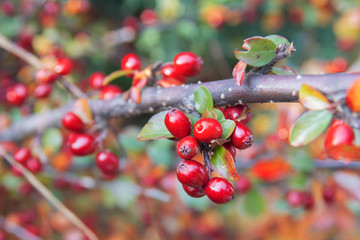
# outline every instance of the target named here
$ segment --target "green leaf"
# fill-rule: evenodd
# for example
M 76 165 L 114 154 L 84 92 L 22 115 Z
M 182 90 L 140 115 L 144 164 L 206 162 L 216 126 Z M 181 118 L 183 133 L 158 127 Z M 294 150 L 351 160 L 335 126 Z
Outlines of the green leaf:
M 257 189 L 253 187 L 245 196 L 244 203 L 244 209 L 246 213 L 254 217 L 256 217 L 262 214 L 265 210 L 265 202 L 261 194 Z
M 202 118 L 210 118 L 217 119 L 217 114 L 212 110 L 210 110 L 206 109 L 202 116 Z
M 138 135 L 137 138 L 138 141 L 145 141 L 154 139 L 167 138 L 171 138 L 173 137 L 168 130 L 165 125 L 164 119 L 168 111 L 162 111 L 152 116 L 148 122 L 142 129 Z
M 219 121 L 222 127 L 223 132 L 222 135 L 221 139 L 226 139 L 230 137 L 233 132 L 235 128 L 235 124 L 236 125 L 234 121 L 232 120 L 225 119 L 220 121 Z
M 302 105 L 306 108 L 312 110 L 320 110 L 327 109 L 331 106 L 329 101 L 322 93 L 317 90 L 306 84 L 302 84 L 302 85 L 299 91 L 299 100 Z
M 278 35 L 269 35 L 265 37 L 265 38 L 270 40 L 274 42 L 276 45 L 277 46 L 279 46 L 281 44 L 290 45 L 290 43 L 285 37 Z
M 120 77 L 121 77 L 125 76 L 134 72 L 133 70 L 118 70 L 113 72 L 104 78 L 106 79 L 103 80 L 103 84 L 104 86 L 108 84 L 114 80 Z
M 254 37 L 244 40 L 244 43 L 243 48 L 249 51 L 241 51 L 237 49 L 234 52 L 237 59 L 247 64 L 252 66 L 257 67 L 263 66 L 270 62 L 274 57 L 276 52 L 276 44 L 271 40 L 261 37 Z
M 295 122 L 290 131 L 290 136 L 289 140 L 291 145 L 297 147 L 308 144 L 321 134 L 329 125 L 333 117 L 333 115 L 330 111 L 326 110 L 321 110 L 319 111 L 310 111 L 306 112 L 299 117 Z
M 306 190 L 308 187 L 308 181 L 309 177 L 305 174 L 302 173 L 300 174 L 293 175 L 289 178 L 288 183 L 288 184 L 291 189 L 300 190 Z
M 200 120 L 200 117 L 190 114 L 186 114 L 189 118 L 191 122 L 192 127 L 193 127 L 195 123 L 199 120 Z
M 59 129 L 55 128 L 50 128 L 44 132 L 42 140 L 43 147 L 47 149 L 47 150 L 51 150 L 52 153 L 57 152 L 60 148 L 62 146 L 63 140 L 63 136 Z
M 210 92 L 206 87 L 200 86 L 194 91 L 194 97 L 195 107 L 198 112 L 202 114 L 207 110 L 205 109 L 212 110 L 213 108 L 213 100 Z
M 222 146 L 218 146 L 214 149 L 214 153 L 210 161 L 218 173 L 225 178 L 231 181 L 237 181 L 239 177 L 235 168 L 233 159 L 230 153 Z
M 216 120 L 220 121 L 224 119 L 225 119 L 225 117 L 222 111 L 216 108 L 215 108 L 212 110 L 216 113 L 217 117 Z
M 278 75 L 294 75 L 296 74 L 295 70 L 287 66 L 281 65 L 277 66 L 272 67 L 272 72 Z

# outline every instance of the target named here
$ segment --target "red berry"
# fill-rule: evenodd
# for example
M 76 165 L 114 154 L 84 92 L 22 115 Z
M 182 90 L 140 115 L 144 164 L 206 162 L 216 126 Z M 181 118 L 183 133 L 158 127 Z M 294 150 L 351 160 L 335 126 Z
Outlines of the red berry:
M 285 197 L 288 204 L 292 207 L 298 207 L 304 204 L 303 198 L 303 193 L 299 191 L 295 190 L 290 190 L 286 195 Z
M 85 134 L 76 134 L 74 137 L 73 141 L 70 144 L 70 148 L 73 154 L 79 156 L 83 156 L 91 154 L 95 151 L 95 142 L 93 137 L 89 135 Z
M 149 26 L 155 24 L 157 21 L 157 16 L 154 10 L 150 9 L 145 9 L 141 14 L 140 16 L 141 22 L 145 25 Z
M 182 184 L 183 188 L 188 195 L 194 198 L 200 198 L 206 195 L 205 190 L 203 187 L 196 188 L 187 186 Z
M 92 74 L 91 74 L 89 78 L 89 84 L 91 88 L 96 89 L 102 89 L 104 87 L 103 84 L 103 80 L 105 79 L 106 75 L 104 73 L 100 72 L 96 72 Z
M 80 117 L 78 117 L 75 113 L 71 112 L 69 112 L 65 114 L 65 115 L 62 119 L 62 123 L 65 128 L 71 131 L 79 132 L 83 131 L 84 127 L 84 124 Z
M 239 122 L 235 121 L 236 125 L 234 131 L 231 136 L 231 142 L 234 147 L 240 149 L 245 149 L 249 147 L 253 144 L 253 135 L 250 129 L 245 125 Z
M 238 120 L 236 119 L 241 116 L 244 110 L 244 105 L 238 105 L 234 106 L 230 106 L 226 107 L 224 111 L 224 115 L 226 119 L 234 120 Z
M 324 187 L 322 192 L 324 201 L 328 204 L 332 204 L 334 202 L 335 194 L 334 188 L 330 187 Z
M 118 172 L 101 172 L 101 178 L 105 180 L 112 180 L 118 176 Z
M 43 165 L 41 161 L 37 158 L 35 157 L 31 157 L 31 159 L 30 157 L 26 163 L 26 167 L 29 171 L 33 173 L 37 173 L 41 172 Z
M 82 183 L 78 182 L 74 181 L 76 182 L 71 182 L 70 184 L 70 188 L 72 192 L 76 193 L 80 193 L 86 190 L 85 186 Z
M 51 83 L 55 81 L 56 81 L 59 76 L 55 73 L 47 69 L 41 69 L 37 71 L 36 76 L 36 81 L 39 83 Z
M 119 87 L 115 85 L 108 85 L 101 89 L 100 96 L 99 98 L 103 100 L 105 100 L 112 99 L 121 94 L 122 94 L 123 90 Z
M 27 87 L 23 84 L 19 83 L 7 89 L 6 94 L 6 98 L 7 102 L 13 105 L 21 105 L 24 101 L 26 98 L 28 94 L 28 92 Z
M 244 194 L 248 192 L 251 188 L 251 186 L 252 186 L 250 181 L 247 177 L 243 175 L 239 175 L 239 179 L 236 181 L 235 186 L 235 190 L 239 192 L 240 194 Z
M 195 54 L 191 52 L 184 52 L 177 54 L 174 59 L 174 64 L 177 72 L 187 77 L 190 77 L 198 75 L 200 73 L 202 65 L 203 62 L 201 58 Z
M 191 159 L 199 152 L 199 145 L 197 141 L 194 137 L 190 136 L 188 136 L 183 138 L 178 142 L 177 147 L 177 152 L 178 154 L 181 158 L 190 160 Z
M 221 138 L 223 130 L 221 125 L 217 120 L 210 118 L 205 118 L 198 120 L 195 124 L 193 128 L 193 133 L 196 139 L 202 142 L 209 143 L 213 140 Z
M 203 186 L 208 182 L 209 178 L 208 174 L 204 166 L 200 163 L 196 161 L 192 160 L 182 160 L 177 167 L 176 171 L 178 180 L 183 184 L 191 187 L 198 188 Z
M 116 173 L 118 172 L 119 164 L 119 160 L 118 156 L 111 152 L 103 151 L 101 152 L 99 152 L 96 156 L 96 164 L 97 166 L 105 175 L 110 174 Z
M 59 178 L 58 176 L 55 180 L 54 178 L 54 186 L 59 189 L 65 189 L 69 186 L 69 182 L 68 181 L 65 177 L 61 176 Z
M 45 83 L 40 83 L 42 84 L 37 84 L 34 90 L 34 94 L 36 98 L 45 98 L 49 96 L 51 94 L 52 90 L 52 85 Z
M 305 209 L 310 210 L 314 207 L 314 199 L 313 195 L 309 192 L 304 192 L 303 195 L 303 204 Z
M 61 75 L 65 75 L 69 74 L 72 70 L 73 68 L 73 64 L 72 60 L 71 60 L 67 58 L 60 58 L 56 64 L 54 68 L 54 72 Z
M 31 156 L 31 154 L 30 150 L 24 147 L 21 148 L 16 151 L 15 151 L 13 156 L 15 160 L 23 165 L 24 165 Z
M 75 141 L 76 137 L 76 136 L 79 134 L 75 132 L 71 132 L 67 135 L 66 139 L 66 143 L 69 144 L 70 144 Z
M 189 135 L 190 135 L 191 129 L 191 124 L 190 120 L 182 111 L 175 108 L 174 108 L 167 113 L 165 117 L 165 124 L 170 133 L 177 139 L 181 139 Z
M 176 79 L 183 83 L 186 82 L 186 78 L 183 75 L 176 71 L 176 69 L 173 63 L 171 63 L 162 67 L 161 70 L 162 75 L 166 78 L 169 78 Z
M 130 53 L 124 56 L 121 63 L 121 69 L 124 70 L 140 70 L 141 68 L 141 61 L 139 57 L 136 54 Z M 133 75 L 134 74 L 129 74 L 128 77 L 132 77 Z
M 205 190 L 206 194 L 210 200 L 218 204 L 224 204 L 230 201 L 234 198 L 234 189 L 231 183 L 227 180 L 223 178 L 217 177 L 213 177 L 215 178 L 210 179 L 206 186 L 205 185 Z
M 325 148 L 327 148 L 339 145 L 352 145 L 354 141 L 355 137 L 355 135 L 353 129 L 348 125 L 341 120 L 335 120 L 331 126 L 330 126 L 325 138 Z
M 24 183 L 21 185 L 20 185 L 18 190 L 20 194 L 25 195 L 27 195 L 31 193 L 34 189 L 30 183 L 26 182 Z
M 234 160 L 235 160 L 236 156 L 236 148 L 229 142 L 226 143 L 222 146 L 230 153 Z

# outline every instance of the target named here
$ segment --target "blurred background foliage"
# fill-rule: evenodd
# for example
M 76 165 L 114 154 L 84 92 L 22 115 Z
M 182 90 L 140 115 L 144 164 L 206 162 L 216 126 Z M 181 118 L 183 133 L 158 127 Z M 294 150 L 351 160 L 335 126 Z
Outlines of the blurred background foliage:
M 63 149 L 65 130 L 54 128 L 47 130 L 42 136 L 40 145 L 48 159 L 46 170 L 38 177 L 102 239 L 304 239 L 359 239 L 360 199 L 358 189 L 360 178 L 356 172 L 346 171 L 316 170 L 313 160 L 320 158 L 324 138 L 320 137 L 311 146 L 295 149 L 288 146 L 287 139 L 289 128 L 296 118 L 303 110 L 298 104 L 254 104 L 252 108 L 254 115 L 251 125 L 257 143 L 253 147 L 240 153 L 237 161 L 243 168 L 242 174 L 250 177 L 253 187 L 247 194 L 238 194 L 235 200 L 223 206 L 216 206 L 205 198 L 195 199 L 188 197 L 177 182 L 174 170 L 179 159 L 174 152 L 174 141 L 161 140 L 145 143 L 137 142 L 136 138 L 139 128 L 150 116 L 139 117 L 126 121 L 113 121 L 119 128 L 119 134 L 110 134 L 104 145 L 122 157 L 122 172 L 119 178 L 109 181 L 103 180 L 95 168 L 94 156 L 74 157 Z M 122 57 L 129 52 L 139 53 L 144 67 L 157 61 L 168 62 L 178 53 L 184 51 L 193 51 L 204 59 L 203 69 L 199 77 L 193 78 L 189 82 L 218 80 L 232 77 L 231 72 L 237 61 L 233 54 L 234 48 L 241 48 L 243 40 L 249 37 L 259 35 L 279 34 L 294 42 L 297 51 L 286 63 L 301 74 L 333 73 L 359 69 L 360 6 L 358 0 L 167 0 L 70 0 L 54 1 L 32 0 L 2 0 L 0 4 L 0 33 L 14 40 L 17 44 L 40 57 L 44 64 L 51 64 L 57 56 L 67 55 L 75 61 L 76 68 L 72 78 L 82 89 L 87 90 L 87 76 L 96 71 L 102 71 L 107 74 L 119 69 Z M 12 175 L 5 164 L 1 162 L 0 178 L 1 182 L 0 219 L 12 222 L 43 239 L 63 239 L 70 240 L 87 239 L 67 219 L 54 209 L 21 178 Z M 69 98 L 62 89 L 55 89 L 50 99 L 35 101 L 31 107 L 9 108 L 3 105 L 1 112 L 0 130 L 33 112 L 41 112 L 64 104 Z M 7 76 L 13 80 L 33 85 L 34 70 L 4 51 L 0 51 L 0 66 L 2 80 Z M 290 207 L 283 197 L 288 189 L 297 189 L 313 193 L 315 205 L 311 210 Z M 275 172 L 267 172 L 267 167 L 255 167 L 258 162 L 276 161 Z M 331 188 L 335 195 L 329 204 L 321 197 L 326 188 Z M 131 85 L 130 79 L 123 77 L 114 82 L 126 89 Z M 0 239 L 19 239 L 2 229 L 0 233 Z M 33 146 L 35 141 L 27 139 L 24 144 Z M 17 147 L 7 143 L 9 149 Z M 121 150 L 117 144 L 117 140 L 122 144 Z M 5 94 L 1 88 L 0 98 Z M 128 123 L 140 122 L 137 126 Z M 5 79 L 0 86 L 5 87 Z

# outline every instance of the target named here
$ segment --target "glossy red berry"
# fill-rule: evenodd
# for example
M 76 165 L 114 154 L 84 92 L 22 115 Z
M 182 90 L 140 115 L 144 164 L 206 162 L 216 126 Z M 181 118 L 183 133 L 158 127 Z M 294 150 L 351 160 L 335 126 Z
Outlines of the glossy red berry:
M 93 137 L 89 135 L 85 134 L 76 134 L 74 137 L 73 141 L 70 144 L 70 148 L 73 154 L 77 156 L 83 156 L 88 155 L 94 153 L 95 149 L 95 142 Z
M 136 54 L 130 53 L 124 56 L 121 63 L 121 69 L 124 70 L 141 70 L 141 61 L 139 57 Z M 134 75 L 132 74 L 127 75 L 130 77 Z
M 111 174 L 116 173 L 118 172 L 119 164 L 119 159 L 117 155 L 111 152 L 107 151 L 102 151 L 97 154 L 95 160 L 96 158 L 96 164 L 99 169 L 104 173 L 107 174 Z
M 331 126 L 330 126 L 325 138 L 325 148 L 328 148 L 339 145 L 352 145 L 354 141 L 355 137 L 355 135 L 353 129 L 348 125 L 341 120 L 335 120 Z
M 58 79 L 59 75 L 54 72 L 51 71 L 47 69 L 41 69 L 37 71 L 36 76 L 36 81 L 39 83 L 52 83 Z
M 102 89 L 104 87 L 103 84 L 103 80 L 105 79 L 106 75 L 104 73 L 100 72 L 96 72 L 92 74 L 91 74 L 89 78 L 89 84 L 91 88 L 96 89 Z
M 211 118 L 202 118 L 196 122 L 193 128 L 193 133 L 196 139 L 202 142 L 209 143 L 213 140 L 222 138 L 221 137 L 223 132 L 221 124 L 216 120 Z
M 190 196 L 194 198 L 200 198 L 206 195 L 204 187 L 201 187 L 197 188 L 191 187 L 184 185 L 182 185 L 185 192 Z
M 62 123 L 65 128 L 71 131 L 79 132 L 83 131 L 84 127 L 84 124 L 80 117 L 78 117 L 75 113 L 71 112 L 69 112 L 65 114 L 65 115 L 62 119 Z
M 177 72 L 187 77 L 190 77 L 195 76 L 199 74 L 201 70 L 203 61 L 202 60 L 199 56 L 192 52 L 184 52 L 177 54 L 174 59 L 174 64 Z
M 220 204 L 224 204 L 230 201 L 234 198 L 234 189 L 231 183 L 227 180 L 223 178 L 217 177 L 213 177 L 215 178 L 210 179 L 206 186 L 205 187 L 205 192 L 209 199 L 215 203 Z
M 199 151 L 200 147 L 197 141 L 194 137 L 190 136 L 188 136 L 183 138 L 178 142 L 177 147 L 177 152 L 178 154 L 181 158 L 189 160 L 193 158 Z
M 6 94 L 6 98 L 7 102 L 13 105 L 21 105 L 24 101 L 28 95 L 28 91 L 26 86 L 23 84 L 19 83 L 7 89 Z
M 23 147 L 21 148 L 20 148 L 16 151 L 14 152 L 13 156 L 15 160 L 23 165 L 24 165 L 31 156 L 31 152 L 30 151 L 28 148 Z
M 303 195 L 303 204 L 305 209 L 309 210 L 313 209 L 315 202 L 314 203 L 314 198 L 311 192 L 304 192 Z
M 292 207 L 298 207 L 304 204 L 303 198 L 303 193 L 299 191 L 295 190 L 290 190 L 286 195 L 285 197 L 288 204 Z
M 183 83 L 186 82 L 186 77 L 179 73 L 176 69 L 173 63 L 171 63 L 166 65 L 161 68 L 161 72 L 165 79 L 166 78 L 177 79 L 179 81 Z
M 69 74 L 72 70 L 73 68 L 73 64 L 72 60 L 71 60 L 67 58 L 59 58 L 54 68 L 54 72 L 60 75 L 65 75 Z
M 230 153 L 233 158 L 234 161 L 236 157 L 236 148 L 230 143 L 232 142 L 228 142 L 222 145 L 229 153 Z
M 245 194 L 246 193 L 250 190 L 252 185 L 250 181 L 247 177 L 243 175 L 239 175 L 239 179 L 236 181 L 235 186 L 235 190 L 241 194 Z
M 209 178 L 208 174 L 204 166 L 200 163 L 196 161 L 192 160 L 182 160 L 177 167 L 176 171 L 178 180 L 183 184 L 191 187 L 198 188 L 203 186 L 208 182 Z
M 36 98 L 45 98 L 49 96 L 51 94 L 52 90 L 52 85 L 45 83 L 40 83 L 42 84 L 37 84 L 34 89 L 34 94 Z
M 245 149 L 249 147 L 253 144 L 253 135 L 250 129 L 245 125 L 239 122 L 236 122 L 235 120 L 236 125 L 234 131 L 231 136 L 231 144 L 236 148 L 241 149 Z
M 25 165 L 28 170 L 33 173 L 37 173 L 41 172 L 43 165 L 41 161 L 37 158 L 36 157 L 32 157 L 30 158 L 29 158 Z
M 328 186 L 323 188 L 323 192 L 322 193 L 324 201 L 328 204 L 332 204 L 334 201 L 335 197 L 335 193 L 334 188 L 330 187 L 329 188 Z
M 224 115 L 226 119 L 235 120 L 241 116 L 244 110 L 245 105 L 238 105 L 234 106 L 230 106 L 226 107 L 224 111 Z
M 108 85 L 101 89 L 101 90 L 99 98 L 103 100 L 107 100 L 112 99 L 121 94 L 122 94 L 123 91 L 121 87 L 114 85 Z
M 191 134 L 191 124 L 190 120 L 181 110 L 174 108 L 167 113 L 165 117 L 165 124 L 168 130 L 175 138 L 180 139 L 181 139 Z

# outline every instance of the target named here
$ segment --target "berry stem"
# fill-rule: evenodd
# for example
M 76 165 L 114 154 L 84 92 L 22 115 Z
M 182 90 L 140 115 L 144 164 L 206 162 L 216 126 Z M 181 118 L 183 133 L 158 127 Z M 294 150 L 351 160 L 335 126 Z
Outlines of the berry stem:
M 209 177 L 209 179 L 211 178 L 211 174 L 214 169 L 213 168 L 210 161 L 209 155 L 210 149 L 208 145 L 204 143 L 202 143 L 202 147 L 204 158 L 204 164 L 206 169 L 207 169 Z

